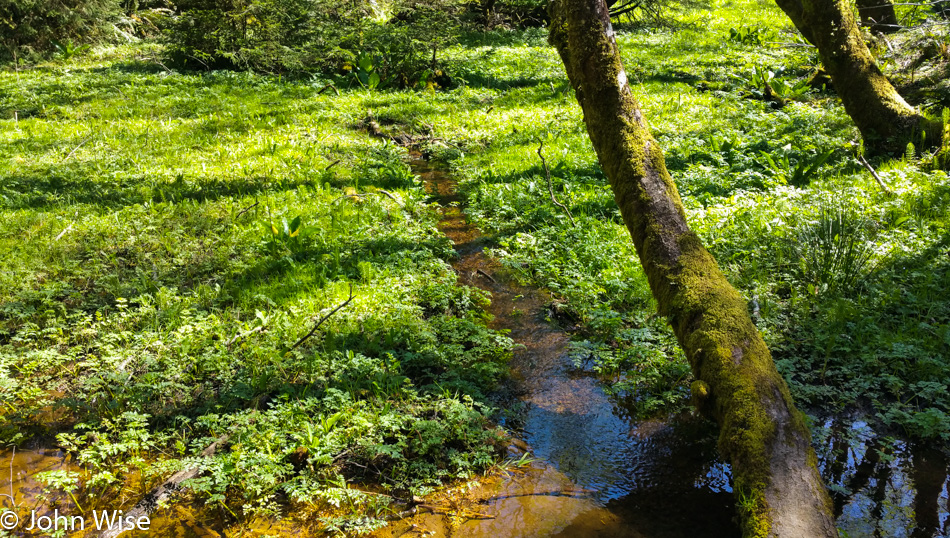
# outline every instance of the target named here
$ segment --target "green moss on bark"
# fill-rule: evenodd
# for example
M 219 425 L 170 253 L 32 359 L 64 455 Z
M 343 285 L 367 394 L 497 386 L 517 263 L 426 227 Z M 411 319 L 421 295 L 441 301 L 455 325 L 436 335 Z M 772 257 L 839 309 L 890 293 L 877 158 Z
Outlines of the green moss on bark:
M 833 521 L 823 509 L 828 500 L 812 461 L 808 434 L 763 341 L 749 315 L 745 301 L 723 276 L 715 261 L 687 225 L 684 209 L 660 148 L 651 135 L 637 103 L 627 86 L 619 53 L 609 30 L 609 18 L 602 0 L 556 0 L 551 5 L 552 23 L 550 40 L 558 49 L 582 108 L 587 129 L 645 271 L 661 315 L 667 316 L 698 380 L 692 388 L 702 408 L 720 424 L 719 450 L 732 464 L 735 487 L 741 506 L 740 513 L 744 536 L 768 536 L 775 533 L 793 534 L 803 528 L 806 536 L 835 536 Z M 790 465 L 797 468 L 795 477 L 783 471 Z M 791 502 L 784 497 L 783 489 L 792 490 Z
M 810 32 L 812 42 L 816 45 L 824 67 L 831 77 L 835 88 L 846 110 L 860 131 L 869 149 L 900 150 L 927 128 L 927 119 L 904 100 L 880 70 L 864 41 L 849 5 L 842 0 L 801 0 L 803 10 L 796 25 L 803 24 Z M 778 0 L 779 4 L 794 21 L 796 14 L 784 4 L 789 0 Z M 932 141 L 939 144 L 939 138 Z

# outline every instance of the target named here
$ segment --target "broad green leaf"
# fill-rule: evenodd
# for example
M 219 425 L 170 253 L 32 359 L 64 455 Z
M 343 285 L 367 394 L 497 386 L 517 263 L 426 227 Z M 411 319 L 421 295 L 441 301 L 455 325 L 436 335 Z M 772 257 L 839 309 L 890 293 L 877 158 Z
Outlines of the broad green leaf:
M 359 62 L 359 66 L 361 70 L 366 71 L 371 71 L 373 68 L 373 62 L 371 56 L 365 55 L 360 58 Z

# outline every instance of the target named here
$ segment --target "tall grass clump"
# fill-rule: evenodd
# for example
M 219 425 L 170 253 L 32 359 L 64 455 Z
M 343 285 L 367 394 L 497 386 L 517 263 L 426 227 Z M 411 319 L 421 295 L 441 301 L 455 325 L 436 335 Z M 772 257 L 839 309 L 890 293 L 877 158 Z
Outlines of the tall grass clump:
M 854 292 L 860 282 L 868 273 L 874 253 L 874 233 L 868 231 L 871 223 L 864 217 L 850 213 L 840 204 L 821 200 L 815 219 L 804 222 L 796 231 L 792 237 L 791 247 L 798 259 L 799 278 L 815 293 L 829 293 L 833 294 Z

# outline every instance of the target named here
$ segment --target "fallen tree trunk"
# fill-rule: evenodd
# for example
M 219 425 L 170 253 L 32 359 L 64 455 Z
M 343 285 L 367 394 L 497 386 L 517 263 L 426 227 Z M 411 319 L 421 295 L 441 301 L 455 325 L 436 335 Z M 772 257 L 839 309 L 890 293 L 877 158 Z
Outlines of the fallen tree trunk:
M 732 466 L 734 489 L 744 536 L 768 536 L 821 538 L 837 536 L 830 499 L 820 479 L 807 428 L 771 358 L 770 353 L 748 314 L 746 303 L 726 279 L 695 233 L 689 229 L 678 192 L 665 166 L 665 160 L 628 85 L 604 0 L 554 0 L 551 4 L 550 40 L 559 52 L 584 113 L 587 130 L 646 273 L 661 314 L 667 316 L 697 378 L 692 387 L 694 402 L 720 425 L 719 450 Z

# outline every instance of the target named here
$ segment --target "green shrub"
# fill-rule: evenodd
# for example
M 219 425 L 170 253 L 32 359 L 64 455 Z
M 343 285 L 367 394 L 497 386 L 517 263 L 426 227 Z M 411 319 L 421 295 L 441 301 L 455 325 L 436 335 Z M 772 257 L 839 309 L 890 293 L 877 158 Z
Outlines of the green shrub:
M 314 23 L 323 4 L 320 0 L 259 1 L 229 0 L 184 0 L 177 5 L 181 13 L 170 26 L 167 34 L 169 42 L 168 52 L 172 61 L 180 65 L 210 68 L 237 67 L 281 72 L 297 70 L 312 62 L 307 53 L 308 45 L 315 41 L 318 29 Z
M 456 43 L 463 24 L 464 0 L 405 0 L 393 4 L 392 18 L 385 22 L 379 21 L 366 27 L 365 33 L 357 40 L 346 42 L 349 66 L 355 62 L 356 55 L 372 55 L 375 59 L 382 85 L 405 87 L 417 84 L 430 87 L 434 85 L 446 86 L 451 82 L 446 75 L 444 62 L 440 57 L 440 51 Z
M 343 4 L 326 0 L 184 0 L 177 5 L 181 13 L 167 28 L 168 52 L 173 63 L 195 68 L 234 68 L 276 73 L 331 72 L 347 76 L 352 84 L 372 88 L 379 86 L 407 86 L 412 84 L 433 82 L 443 74 L 437 52 L 455 41 L 462 10 L 459 0 L 423 0 L 373 4 L 363 2 Z
M 0 62 L 7 62 L 18 59 L 39 57 L 50 53 L 57 48 L 55 42 L 68 43 L 74 41 L 86 43 L 93 42 L 109 34 L 120 11 L 118 0 L 0 0 Z

